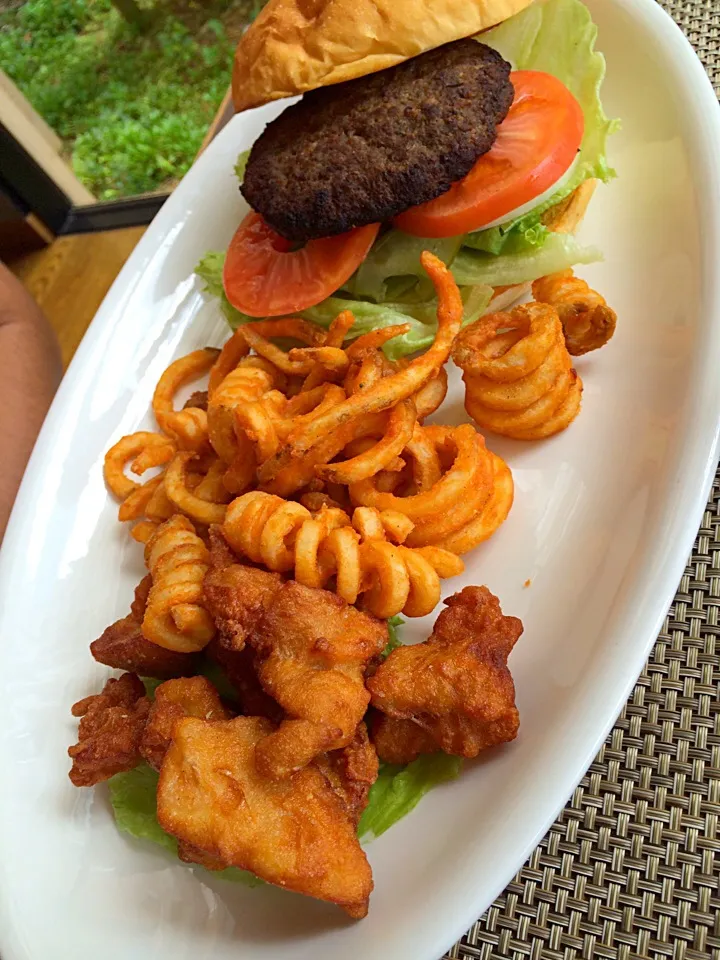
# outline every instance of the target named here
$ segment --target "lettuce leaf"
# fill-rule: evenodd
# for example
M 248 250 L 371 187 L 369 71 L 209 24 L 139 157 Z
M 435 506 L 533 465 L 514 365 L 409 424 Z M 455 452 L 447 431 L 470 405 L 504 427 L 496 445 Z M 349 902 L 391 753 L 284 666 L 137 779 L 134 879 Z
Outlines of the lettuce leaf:
M 462 236 L 439 239 L 428 239 L 412 236 L 396 229 L 389 229 L 377 239 L 365 260 L 346 284 L 343 289 L 353 296 L 369 299 L 379 304 L 390 299 L 388 288 L 393 280 L 405 279 L 407 288 L 401 295 L 404 302 L 419 302 L 433 298 L 433 287 L 420 262 L 421 253 L 427 249 L 449 266 L 461 247 Z M 392 293 L 398 297 L 397 285 Z
M 158 774 L 145 763 L 132 770 L 117 774 L 109 780 L 110 799 L 116 823 L 119 828 L 136 839 L 145 840 L 158 844 L 173 853 L 177 854 L 177 841 L 163 830 L 157 821 L 156 810 L 156 798 Z M 264 882 L 250 872 L 231 867 L 220 871 L 213 871 L 213 875 L 229 881 L 236 882 L 252 887 L 260 885 Z
M 516 252 L 541 245 L 549 232 L 539 222 L 543 213 L 569 195 L 587 179 L 596 178 L 606 182 L 615 176 L 615 171 L 609 166 L 606 156 L 607 137 L 619 127 L 619 121 L 608 119 L 601 104 L 600 89 L 605 73 L 605 58 L 594 49 L 597 29 L 586 6 L 579 0 L 540 0 L 503 23 L 478 36 L 483 42 L 494 48 L 517 69 L 548 72 L 560 79 L 574 95 L 582 107 L 585 120 L 585 132 L 574 173 L 564 186 L 544 203 L 524 216 L 493 228 L 468 234 L 464 241 L 465 245 L 497 255 L 506 252 L 506 243 L 513 242 Z
M 425 348 L 431 344 L 435 336 L 437 304 L 435 298 L 415 303 L 393 302 L 378 304 L 363 300 L 355 300 L 341 292 L 298 314 L 305 319 L 326 328 L 343 309 L 350 309 L 356 318 L 351 333 L 352 337 L 391 325 L 407 323 L 412 327 L 407 333 L 395 338 L 383 348 L 390 359 L 395 359 Z M 221 309 L 232 329 L 256 319 L 236 310 L 228 301 L 222 286 L 222 275 L 225 253 L 211 252 L 202 258 L 195 271 L 204 283 L 206 292 L 219 297 Z M 464 287 L 461 291 L 465 307 L 464 324 L 471 323 L 483 314 L 494 293 L 490 287 L 480 284 Z
M 370 791 L 369 801 L 358 826 L 359 838 L 378 837 L 398 821 L 411 812 L 426 793 L 436 785 L 456 778 L 462 769 L 462 758 L 439 753 L 423 755 L 404 767 L 388 764 L 381 765 L 379 776 Z
M 245 171 L 250 153 L 250 148 L 240 153 L 233 169 L 236 176 L 241 185 L 243 183 Z
M 387 620 L 389 639 L 386 646 L 380 655 L 383 659 L 387 658 L 393 650 L 403 645 L 399 635 L 399 628 L 405 621 L 399 616 L 394 616 Z
M 602 254 L 597 248 L 584 246 L 572 235 L 551 233 L 542 246 L 510 256 L 498 256 L 464 247 L 452 263 L 451 270 L 458 284 L 488 284 L 494 287 L 524 283 L 568 268 L 576 264 L 587 264 L 602 260 Z

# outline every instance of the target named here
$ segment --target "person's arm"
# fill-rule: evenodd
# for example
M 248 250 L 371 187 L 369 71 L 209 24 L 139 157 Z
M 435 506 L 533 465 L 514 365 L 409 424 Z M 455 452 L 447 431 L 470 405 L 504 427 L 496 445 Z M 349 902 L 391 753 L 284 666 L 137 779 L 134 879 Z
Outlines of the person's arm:
M 62 375 L 62 367 L 59 348 L 51 327 L 40 309 L 18 280 L 0 262 L 0 542 L 3 537 L 12 506 L 34 443 Z

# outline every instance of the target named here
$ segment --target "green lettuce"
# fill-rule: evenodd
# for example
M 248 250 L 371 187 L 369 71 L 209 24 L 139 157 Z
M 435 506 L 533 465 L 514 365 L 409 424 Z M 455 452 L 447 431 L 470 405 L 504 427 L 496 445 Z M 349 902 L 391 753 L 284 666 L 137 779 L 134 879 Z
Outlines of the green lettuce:
M 402 641 L 399 634 L 399 627 L 405 622 L 400 616 L 394 616 L 387 621 L 389 639 L 387 645 L 381 653 L 383 659 L 387 658 L 392 651 L 403 645 Z
M 588 264 L 602 259 L 602 254 L 597 248 L 584 246 L 571 235 L 551 233 L 543 245 L 512 256 L 498 256 L 464 247 L 452 263 L 451 270 L 458 284 L 480 283 L 495 286 L 509 286 L 532 281 L 540 277 L 564 270 L 576 264 Z
M 437 304 L 435 298 L 416 303 L 390 302 L 378 304 L 363 300 L 356 300 L 340 292 L 315 306 L 299 313 L 302 318 L 326 328 L 343 309 L 352 310 L 355 320 L 350 336 L 356 337 L 364 333 L 389 326 L 408 323 L 411 330 L 386 344 L 384 350 L 391 360 L 427 348 L 433 341 L 437 325 Z M 256 319 L 237 310 L 229 303 L 222 287 L 222 273 L 225 253 L 211 252 L 202 258 L 195 271 L 204 282 L 206 292 L 219 297 L 221 309 L 232 329 Z M 471 323 L 483 314 L 493 296 L 492 288 L 479 284 L 465 287 L 461 291 L 465 308 L 464 323 Z
M 245 172 L 250 153 L 249 149 L 240 153 L 233 169 L 238 181 L 242 184 Z
M 439 752 L 420 756 L 405 767 L 389 764 L 382 764 L 377 781 L 370 790 L 369 800 L 358 827 L 358 835 L 362 838 L 379 836 L 410 812 L 430 789 L 442 783 L 456 778 L 462 769 L 462 759 Z
M 541 217 L 549 209 L 567 197 L 587 179 L 596 178 L 606 182 L 615 176 L 615 171 L 609 166 L 606 156 L 607 137 L 619 127 L 619 121 L 607 119 L 600 98 L 600 89 L 605 73 L 605 58 L 594 49 L 597 29 L 586 6 L 579 0 L 540 0 L 503 23 L 478 36 L 483 42 L 494 48 L 518 70 L 535 70 L 551 73 L 565 84 L 582 106 L 585 122 L 585 132 L 573 174 L 557 192 L 524 216 L 487 230 L 477 231 L 467 235 L 463 244 L 489 253 L 522 252 L 542 245 L 550 232 L 541 224 Z

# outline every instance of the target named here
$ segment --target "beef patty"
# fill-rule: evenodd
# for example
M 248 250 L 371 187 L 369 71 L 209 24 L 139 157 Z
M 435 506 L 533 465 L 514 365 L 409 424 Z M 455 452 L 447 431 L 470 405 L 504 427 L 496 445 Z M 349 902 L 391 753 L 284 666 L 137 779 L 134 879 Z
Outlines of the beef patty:
M 384 71 L 309 92 L 268 125 L 251 150 L 242 187 L 244 198 L 276 231 L 289 240 L 301 241 L 343 233 L 352 228 L 388 219 L 414 205 L 434 199 L 467 174 L 479 157 L 490 149 L 496 137 L 496 126 L 505 118 L 513 99 L 509 65 L 495 50 L 468 38 L 439 47 Z

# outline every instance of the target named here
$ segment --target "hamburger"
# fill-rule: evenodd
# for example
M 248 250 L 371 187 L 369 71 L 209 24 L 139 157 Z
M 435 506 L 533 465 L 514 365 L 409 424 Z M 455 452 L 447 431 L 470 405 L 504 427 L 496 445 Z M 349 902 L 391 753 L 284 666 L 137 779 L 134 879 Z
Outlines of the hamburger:
M 410 331 L 386 345 L 392 358 L 421 349 L 434 339 L 435 306 L 432 289 L 420 266 L 420 253 L 427 248 L 449 265 L 462 292 L 466 323 L 515 301 L 539 277 L 602 258 L 597 249 L 580 244 L 574 235 L 597 184 L 614 176 L 605 156 L 606 138 L 614 130 L 599 101 L 606 63 L 595 47 L 597 28 L 580 0 L 271 0 L 239 42 L 234 61 L 233 98 L 237 112 L 264 107 L 272 101 L 296 98 L 273 117 L 236 166 L 241 192 L 250 207 L 225 253 L 208 254 L 196 269 L 210 291 L 219 295 L 231 326 L 265 317 L 297 315 L 326 327 L 343 308 L 356 315 L 351 337 L 390 324 L 410 323 Z

